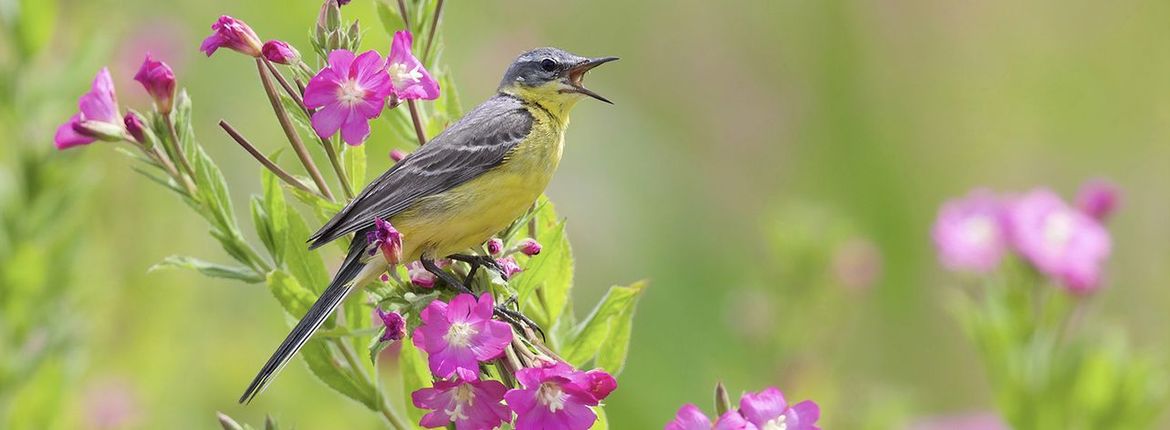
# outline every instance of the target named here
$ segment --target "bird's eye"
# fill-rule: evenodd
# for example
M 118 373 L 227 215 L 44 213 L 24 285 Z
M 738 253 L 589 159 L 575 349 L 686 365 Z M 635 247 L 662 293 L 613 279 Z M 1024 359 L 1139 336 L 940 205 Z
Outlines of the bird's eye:
M 558 67 L 558 63 L 554 60 L 546 58 L 541 61 L 540 65 L 542 69 L 547 72 L 551 72 L 556 71 Z

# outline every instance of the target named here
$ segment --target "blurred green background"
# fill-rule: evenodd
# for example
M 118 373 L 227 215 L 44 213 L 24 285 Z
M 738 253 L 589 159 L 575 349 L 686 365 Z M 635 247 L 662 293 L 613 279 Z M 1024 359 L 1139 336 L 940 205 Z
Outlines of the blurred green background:
M 927 232 L 941 201 L 981 185 L 1012 192 L 1048 184 L 1068 197 L 1085 178 L 1108 177 L 1124 189 L 1124 206 L 1110 226 L 1116 241 L 1107 286 L 1095 299 L 1087 324 L 1126 327 L 1136 348 L 1164 356 L 1170 304 L 1170 227 L 1165 186 L 1170 179 L 1170 52 L 1167 1 L 1010 1 L 617 1 L 561 2 L 512 0 L 487 2 L 449 1 L 445 12 L 446 62 L 454 72 L 465 108 L 490 96 L 506 64 L 523 49 L 550 44 L 585 55 L 617 55 L 623 59 L 589 75 L 589 86 L 616 101 L 614 106 L 585 101 L 575 111 L 561 168 L 548 193 L 568 222 L 576 263 L 578 304 L 592 304 L 610 284 L 652 280 L 637 316 L 629 361 L 607 409 L 614 429 L 660 428 L 683 402 L 694 402 L 710 412 L 712 387 L 722 379 L 733 393 L 777 385 L 793 400 L 815 399 L 823 406 L 825 428 L 900 428 L 927 416 L 989 412 L 992 405 L 982 368 L 947 308 L 958 291 L 936 263 Z M 76 263 L 73 307 L 82 353 L 67 365 L 80 373 L 67 389 L 60 428 L 213 428 L 216 409 L 255 424 L 268 412 L 299 428 L 376 428 L 376 416 L 317 382 L 302 365 L 294 365 L 253 405 L 241 408 L 234 400 L 287 330 L 280 308 L 265 289 L 179 271 L 146 271 L 171 253 L 228 261 L 203 224 L 175 196 L 128 170 L 129 160 L 99 144 L 59 155 L 80 167 L 76 180 L 88 184 L 83 200 L 69 216 L 84 220 Z M 5 139 L 0 159 L 11 162 L 17 145 L 51 146 L 51 134 L 102 63 L 111 67 L 123 106 L 147 107 L 147 95 L 130 79 L 147 49 L 171 64 L 194 100 L 197 134 L 232 183 L 238 211 L 259 188 L 258 167 L 214 126 L 226 117 L 267 152 L 284 142 L 247 58 L 229 54 L 207 59 L 196 49 L 218 14 L 244 19 L 264 38 L 288 39 L 309 54 L 307 35 L 320 3 L 315 0 L 187 1 L 97 0 L 60 3 L 49 55 L 37 61 L 55 114 L 34 117 L 25 127 L 38 130 L 40 140 Z M 365 48 L 388 50 L 371 0 L 355 0 L 343 10 L 367 27 Z M 378 122 L 369 149 L 372 174 L 390 165 L 385 153 L 405 143 L 386 140 L 385 122 Z

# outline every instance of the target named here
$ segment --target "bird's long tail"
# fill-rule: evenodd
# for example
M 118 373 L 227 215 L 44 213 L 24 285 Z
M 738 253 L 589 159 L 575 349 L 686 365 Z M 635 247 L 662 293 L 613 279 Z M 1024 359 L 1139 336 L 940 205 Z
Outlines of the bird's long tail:
M 306 313 L 256 375 L 239 400 L 240 403 L 248 403 L 256 396 L 263 391 L 281 369 L 288 363 L 310 338 L 313 334 L 343 301 L 354 286 L 351 281 L 360 273 L 365 265 L 361 261 L 366 249 L 365 235 L 359 232 L 354 239 L 342 265 L 328 287 Z

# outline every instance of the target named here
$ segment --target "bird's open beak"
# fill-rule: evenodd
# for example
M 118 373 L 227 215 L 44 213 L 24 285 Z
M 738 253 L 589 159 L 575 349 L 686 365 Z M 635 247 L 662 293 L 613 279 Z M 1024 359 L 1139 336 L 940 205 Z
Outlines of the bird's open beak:
M 563 92 L 577 92 L 594 98 L 607 103 L 613 104 L 611 101 L 597 93 L 584 87 L 582 83 L 582 80 L 586 72 L 602 64 L 618 60 L 618 57 L 599 57 L 585 60 L 573 66 L 567 70 L 566 83 L 572 88 L 561 90 Z

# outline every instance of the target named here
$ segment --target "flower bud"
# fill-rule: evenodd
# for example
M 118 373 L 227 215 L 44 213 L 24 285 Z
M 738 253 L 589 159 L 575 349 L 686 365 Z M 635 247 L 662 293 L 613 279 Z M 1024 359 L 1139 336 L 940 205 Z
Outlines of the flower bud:
M 124 120 L 125 127 L 127 131 L 134 139 L 136 141 L 143 144 L 147 144 L 146 128 L 142 118 L 135 112 L 131 111 L 125 115 Z
M 1105 222 L 1118 206 L 1120 193 L 1117 187 L 1109 181 L 1097 179 L 1088 182 L 1083 185 L 1078 193 L 1076 202 L 1078 208 L 1082 212 L 1099 221 Z
M 232 17 L 223 15 L 211 26 L 213 33 L 202 42 L 200 50 L 210 57 L 218 48 L 227 48 L 254 57 L 260 57 L 262 45 L 256 33 L 245 23 Z
M 498 255 L 502 252 L 504 244 L 502 240 L 494 237 L 487 242 L 487 249 L 490 255 Z
M 375 220 L 375 229 L 367 234 L 367 242 L 374 247 L 370 251 L 375 252 L 380 250 L 387 263 L 394 266 L 400 262 L 402 255 L 402 243 L 403 235 L 398 231 L 387 221 L 377 218 Z
M 520 252 L 527 256 L 533 256 L 538 254 L 542 251 L 542 246 L 535 240 L 531 238 L 527 238 L 522 240 L 518 246 Z
M 341 23 L 340 2 L 336 0 L 325 0 L 319 12 L 317 20 L 317 27 L 327 33 L 332 33 L 340 29 Z
M 300 60 L 300 54 L 296 49 L 284 41 L 276 40 L 270 40 L 263 45 L 262 49 L 262 53 L 265 58 L 271 62 L 285 65 L 298 63 Z
M 152 98 L 157 110 L 164 115 L 168 115 L 172 111 L 176 92 L 176 81 L 172 68 L 164 62 L 156 60 L 148 53 L 134 78 L 140 83 Z
M 396 341 L 402 339 L 405 333 L 405 321 L 401 315 L 396 312 L 385 312 L 380 307 L 376 307 L 374 312 L 384 326 L 384 330 L 380 338 L 381 341 Z
M 402 161 L 406 157 L 407 153 L 397 149 L 393 149 L 389 154 L 390 158 L 396 163 Z

